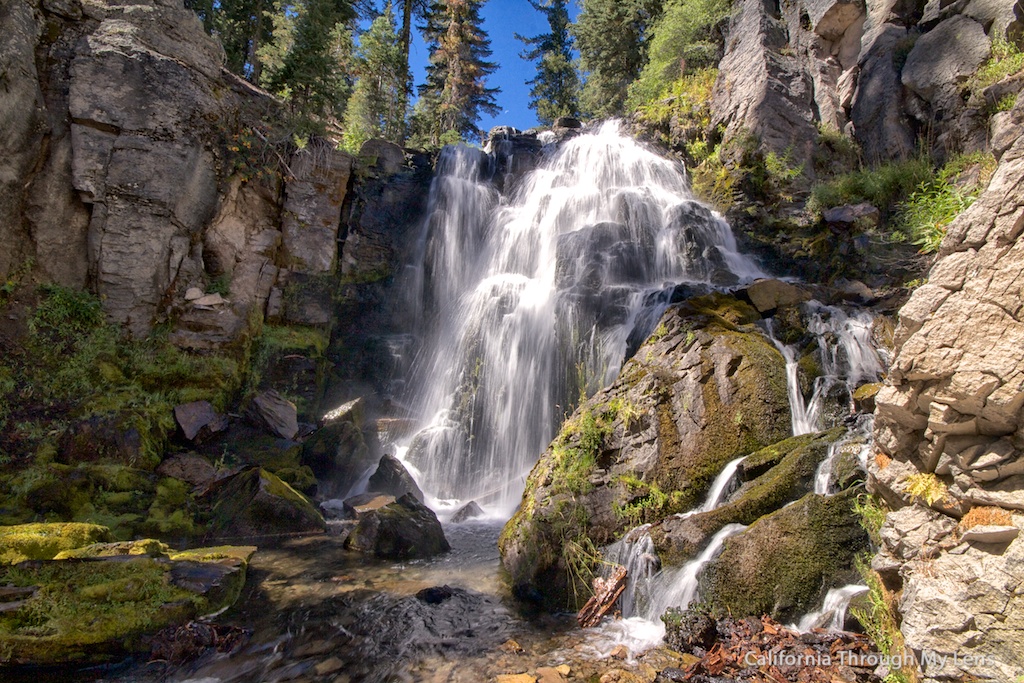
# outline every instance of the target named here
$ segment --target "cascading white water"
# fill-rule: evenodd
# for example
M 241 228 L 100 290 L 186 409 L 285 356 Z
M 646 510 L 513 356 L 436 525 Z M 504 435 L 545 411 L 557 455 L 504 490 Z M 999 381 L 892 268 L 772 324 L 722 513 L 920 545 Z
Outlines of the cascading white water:
M 764 276 L 753 262 L 738 252 L 732 232 L 723 219 L 690 196 L 681 166 L 645 150 L 611 123 L 563 144 L 540 168 L 523 178 L 511 196 L 502 199 L 489 182 L 493 161 L 481 152 L 460 146 L 443 151 L 419 245 L 420 260 L 407 287 L 423 338 L 423 348 L 415 363 L 408 402 L 426 426 L 411 442 L 407 458 L 422 474 L 421 487 L 440 498 L 476 499 L 510 511 L 519 500 L 527 473 L 582 389 L 592 391 L 614 379 L 623 361 L 630 336 L 646 336 L 657 319 L 643 309 L 667 305 L 668 298 L 656 295 L 670 283 L 733 284 Z
M 821 372 L 815 379 L 811 397 L 806 401 L 799 385 L 797 348 L 783 343 L 777 339 L 770 320 L 767 329 L 769 338 L 782 354 L 786 362 L 787 387 L 794 435 L 808 434 L 826 428 L 824 410 L 829 400 L 844 402 L 849 409 L 853 390 L 863 383 L 877 381 L 885 370 L 884 363 L 872 341 L 871 332 L 874 320 L 868 311 L 857 311 L 849 315 L 840 308 L 811 301 L 804 305 L 808 320 L 807 330 L 817 338 L 817 356 Z
M 837 588 L 830 589 L 824 599 L 821 610 L 809 613 L 803 617 L 795 629 L 801 632 L 806 632 L 814 628 L 825 628 L 831 631 L 839 631 L 844 629 L 848 607 L 853 598 L 868 591 L 868 586 L 852 584 Z
M 828 495 L 832 493 L 831 486 L 835 464 L 843 453 L 856 449 L 856 453 L 861 469 L 866 469 L 867 460 L 873 448 L 872 434 L 875 417 L 871 414 L 865 414 L 858 417 L 857 421 L 841 439 L 829 445 L 828 455 L 819 466 L 815 476 L 814 493 L 821 495 Z

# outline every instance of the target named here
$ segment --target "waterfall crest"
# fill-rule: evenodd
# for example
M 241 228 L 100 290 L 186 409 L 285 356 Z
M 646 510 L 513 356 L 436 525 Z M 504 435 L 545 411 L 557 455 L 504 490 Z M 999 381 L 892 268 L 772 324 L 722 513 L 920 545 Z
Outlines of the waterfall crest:
M 495 169 L 491 156 L 465 147 L 446 148 L 440 159 L 419 244 L 419 258 L 407 288 L 409 307 L 423 341 L 406 397 L 423 429 L 413 438 L 406 457 L 421 475 L 424 489 L 440 499 L 474 499 L 510 511 L 520 498 L 527 473 L 581 393 L 591 392 L 613 380 L 625 358 L 629 339 L 647 337 L 679 284 L 727 286 L 765 276 L 751 259 L 739 253 L 727 222 L 691 196 L 681 165 L 653 154 L 619 131 L 618 122 L 609 122 L 595 132 L 577 136 L 552 152 L 539 168 L 523 178 L 508 196 L 500 196 L 490 181 Z

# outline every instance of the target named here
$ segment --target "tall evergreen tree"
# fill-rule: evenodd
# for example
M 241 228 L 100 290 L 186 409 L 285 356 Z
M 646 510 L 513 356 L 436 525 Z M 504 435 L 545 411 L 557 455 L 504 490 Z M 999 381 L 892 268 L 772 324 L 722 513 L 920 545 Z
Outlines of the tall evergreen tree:
M 515 34 L 516 38 L 532 49 L 527 49 L 521 54 L 523 58 L 537 63 L 537 76 L 526 83 L 533 86 L 529 106 L 537 112 L 538 120 L 544 124 L 550 124 L 559 117 L 574 117 L 579 115 L 580 81 L 573 62 L 572 49 L 572 39 L 569 33 L 570 22 L 565 0 L 544 0 L 544 4 L 529 0 L 531 7 L 545 15 L 551 32 L 530 38 Z
M 355 15 L 349 0 L 303 0 L 302 5 L 296 8 L 298 15 L 290 36 L 282 34 L 281 39 L 292 42 L 279 62 L 264 81 L 267 87 L 287 98 L 294 113 L 307 116 L 342 116 L 351 86 L 348 73 L 351 54 L 351 38 L 346 25 Z
M 583 0 L 581 13 L 573 30 L 586 80 L 581 98 L 581 109 L 592 116 L 615 116 L 623 113 L 629 84 L 638 76 L 645 62 L 648 28 L 659 18 L 661 3 L 657 0 Z
M 381 137 L 400 144 L 404 141 L 407 98 L 408 69 L 402 51 L 400 35 L 396 34 L 393 18 L 392 8 L 389 2 L 383 14 L 373 21 L 368 31 L 361 37 L 359 46 L 355 52 L 355 70 L 358 78 L 346 110 L 344 146 L 355 152 L 367 139 Z
M 487 59 L 492 54 L 487 35 L 481 28 L 482 21 L 478 11 L 485 0 L 433 0 L 428 10 L 424 34 L 430 47 L 430 55 L 426 83 L 419 88 L 420 99 L 414 112 L 413 127 L 418 144 L 439 145 L 454 141 L 460 137 L 464 139 L 480 138 L 481 132 L 477 125 L 482 112 L 496 114 L 499 109 L 494 99 L 499 89 L 486 87 L 486 77 L 498 67 Z
M 194 10 L 202 21 L 207 32 L 219 38 L 224 49 L 227 59 L 226 65 L 228 69 L 256 83 L 260 81 L 261 61 L 258 55 L 260 47 L 271 39 L 272 21 L 272 9 L 270 0 L 186 0 L 185 6 Z

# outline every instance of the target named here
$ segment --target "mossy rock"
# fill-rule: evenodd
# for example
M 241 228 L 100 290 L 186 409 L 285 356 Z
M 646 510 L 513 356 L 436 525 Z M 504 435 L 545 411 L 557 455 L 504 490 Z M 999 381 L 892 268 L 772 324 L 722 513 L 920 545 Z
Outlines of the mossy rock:
M 75 523 L 35 523 L 0 527 L 0 564 L 13 564 L 29 560 L 50 560 L 63 551 L 69 551 L 96 543 L 110 541 L 110 530 L 105 527 L 93 524 Z
M 162 628 L 215 612 L 234 603 L 244 585 L 247 563 L 256 548 L 248 547 L 205 548 L 172 554 L 172 558 L 137 555 L 27 562 L 0 569 L 0 584 L 16 587 L 38 587 L 21 605 L 0 613 L 0 662 L 47 666 L 65 664 L 81 665 L 104 662 L 148 649 L 146 637 Z
M 721 612 L 727 612 L 736 617 L 769 615 L 780 621 L 789 622 L 819 605 L 828 588 L 848 583 L 854 578 L 853 562 L 855 557 L 869 548 L 868 538 L 852 509 L 858 490 L 850 489 L 831 497 L 809 494 L 793 504 L 760 519 L 742 533 L 727 540 L 721 554 L 706 566 L 700 576 L 698 598 Z
M 326 527 L 323 517 L 307 498 L 276 476 L 260 468 L 249 468 L 218 482 L 209 492 L 212 510 L 209 530 L 212 534 L 233 537 L 253 537 L 294 533 L 312 533 L 325 531 Z
M 154 539 L 141 539 L 143 540 L 106 543 L 96 543 L 75 549 L 62 551 L 52 558 L 56 560 L 75 559 L 91 559 L 109 557 L 119 557 L 145 555 L 152 557 L 166 557 L 171 550 L 166 544 Z
M 504 529 L 499 540 L 500 553 L 518 594 L 533 596 L 550 610 L 576 606 L 588 597 L 590 575 L 601 559 L 597 548 L 611 543 L 636 524 L 657 522 L 671 515 L 691 509 L 702 501 L 716 476 L 729 461 L 784 439 L 792 432 L 783 357 L 752 322 L 760 318 L 750 305 L 727 294 L 700 296 L 666 311 L 655 333 L 640 348 L 612 386 L 595 394 L 575 411 L 529 475 L 521 507 Z
M 665 565 L 680 565 L 698 554 L 714 534 L 729 524 L 736 523 L 747 525 L 812 491 L 818 466 L 826 459 L 830 445 L 843 436 L 843 430 L 838 428 L 828 432 L 793 437 L 747 456 L 741 466 L 747 477 L 752 472 L 760 472 L 757 477 L 745 482 L 731 497 L 729 501 L 713 510 L 683 518 L 669 518 L 651 529 L 650 533 L 660 557 Z
M 347 548 L 371 554 L 385 559 L 402 560 L 432 557 L 449 551 L 450 547 L 444 535 L 442 527 L 434 513 L 410 493 L 402 496 L 390 504 L 368 512 L 361 516 L 358 524 L 346 541 Z

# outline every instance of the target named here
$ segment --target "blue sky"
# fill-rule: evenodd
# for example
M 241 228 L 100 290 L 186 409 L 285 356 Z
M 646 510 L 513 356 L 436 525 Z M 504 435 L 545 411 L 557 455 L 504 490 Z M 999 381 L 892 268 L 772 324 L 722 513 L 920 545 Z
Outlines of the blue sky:
M 497 125 L 510 125 L 522 130 L 537 126 L 536 114 L 528 106 L 530 88 L 525 82 L 535 76 L 535 64 L 518 57 L 524 48 L 524 44 L 514 38 L 514 33 L 529 37 L 547 32 L 549 28 L 544 16 L 533 9 L 526 0 L 487 0 L 482 9 L 483 27 L 489 36 L 493 53 L 491 60 L 497 63 L 500 68 L 488 78 L 488 86 L 501 88 L 497 101 L 502 110 L 496 117 L 484 116 L 478 125 L 485 131 Z M 410 63 L 417 86 L 424 81 L 428 54 L 427 47 L 418 32 L 414 32 L 414 39 L 410 49 Z M 575 19 L 578 9 L 572 2 L 569 7 L 570 17 Z

